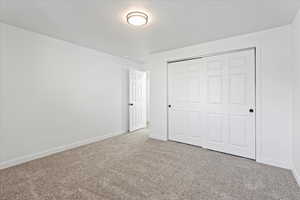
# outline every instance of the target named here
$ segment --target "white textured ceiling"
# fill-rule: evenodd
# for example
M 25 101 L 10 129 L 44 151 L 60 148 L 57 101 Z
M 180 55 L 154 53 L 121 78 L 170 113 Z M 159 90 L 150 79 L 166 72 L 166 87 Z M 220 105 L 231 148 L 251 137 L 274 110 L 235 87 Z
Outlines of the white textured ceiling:
M 138 59 L 150 53 L 177 48 L 245 33 L 249 33 L 274 27 L 289 24 L 292 20 L 300 6 L 300 0 L 0 0 L 0 20 L 6 23 L 75 43 L 84 46 L 119 56 L 127 56 L 132 59 Z M 133 10 L 137 10 L 146 11 L 150 16 L 150 23 L 146 26 L 142 28 L 136 28 L 128 25 L 125 20 L 126 13 Z

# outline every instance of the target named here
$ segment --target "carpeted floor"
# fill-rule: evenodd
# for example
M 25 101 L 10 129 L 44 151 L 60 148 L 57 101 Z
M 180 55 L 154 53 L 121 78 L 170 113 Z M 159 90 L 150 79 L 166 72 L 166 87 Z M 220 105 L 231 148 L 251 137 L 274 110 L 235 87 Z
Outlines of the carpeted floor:
M 296 183 L 290 171 L 260 164 L 253 161 L 174 142 L 165 142 L 149 139 L 145 130 L 132 134 L 127 134 L 37 160 L 15 167 L 0 171 L 0 200 L 7 200 L 117 200 L 240 200 L 300 200 L 300 189 Z

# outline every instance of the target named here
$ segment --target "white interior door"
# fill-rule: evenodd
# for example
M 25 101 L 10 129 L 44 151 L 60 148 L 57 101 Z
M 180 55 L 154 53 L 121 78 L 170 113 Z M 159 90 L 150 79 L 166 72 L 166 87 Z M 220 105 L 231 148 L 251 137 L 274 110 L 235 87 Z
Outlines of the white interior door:
M 169 109 L 169 139 L 177 141 L 202 146 L 214 150 L 254 159 L 255 159 L 255 60 L 255 54 L 254 50 L 247 50 L 215 56 L 169 64 L 169 103 L 171 106 Z
M 132 131 L 142 128 L 145 128 L 147 123 L 147 101 L 146 92 L 147 88 L 146 87 L 147 81 L 146 72 L 131 70 L 129 76 L 129 93 L 130 91 L 129 98 L 129 130 Z
M 205 115 L 204 111 L 205 107 L 205 94 L 204 87 L 205 75 L 203 62 L 200 60 L 192 60 L 188 61 L 180 62 L 169 64 L 169 76 L 168 80 L 169 94 L 169 139 L 172 140 L 195 145 L 199 146 L 203 146 L 203 140 L 204 138 L 202 130 L 205 122 L 204 119 Z

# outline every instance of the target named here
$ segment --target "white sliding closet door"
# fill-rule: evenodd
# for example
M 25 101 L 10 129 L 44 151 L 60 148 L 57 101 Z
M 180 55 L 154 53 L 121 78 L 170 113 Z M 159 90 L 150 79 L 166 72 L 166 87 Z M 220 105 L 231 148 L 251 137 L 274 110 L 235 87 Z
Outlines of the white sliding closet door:
M 242 51 L 174 63 L 169 64 L 168 68 L 169 72 L 169 108 L 169 139 L 176 141 L 205 147 L 214 150 L 245 157 L 255 159 L 255 60 L 255 54 L 254 50 L 245 50 Z
M 147 99 L 146 95 L 147 90 L 146 86 L 147 82 L 146 72 L 141 71 L 131 70 L 129 76 L 129 125 L 129 129 L 130 131 L 134 131 L 138 129 L 145 128 L 147 125 Z
M 191 144 L 199 146 L 203 146 L 204 133 L 203 128 L 205 125 L 205 78 L 205 68 L 204 64 L 201 59 L 197 60 L 193 60 L 173 63 L 168 65 L 168 70 L 169 78 L 168 76 L 169 108 L 169 139 L 180 142 L 185 143 Z

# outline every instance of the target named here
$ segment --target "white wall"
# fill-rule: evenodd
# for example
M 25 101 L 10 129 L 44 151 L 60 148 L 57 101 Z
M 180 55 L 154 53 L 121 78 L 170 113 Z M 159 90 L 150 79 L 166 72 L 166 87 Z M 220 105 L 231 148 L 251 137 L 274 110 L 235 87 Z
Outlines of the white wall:
M 257 161 L 273 165 L 287 168 L 291 168 L 292 142 L 292 83 L 291 79 L 292 75 L 291 58 L 291 41 L 290 26 L 286 26 L 278 28 L 251 34 L 210 42 L 175 50 L 153 54 L 147 58 L 147 65 L 151 73 L 151 137 L 159 139 L 167 140 L 167 69 L 166 62 L 172 60 L 204 55 L 207 54 L 251 47 L 257 47 L 257 117 Z
M 293 141 L 293 155 L 294 173 L 296 177 L 298 180 L 299 186 L 300 184 L 300 11 L 299 11 L 292 25 L 293 47 L 294 69 L 294 110 L 294 114 Z
M 2 73 L 1 70 L 1 66 L 3 66 L 3 61 L 4 63 L 3 58 L 4 58 L 3 53 L 4 53 L 3 46 L 4 46 L 3 43 L 4 39 L 3 41 L 3 24 L 0 23 L 0 78 Z M 0 90 L 0 163 L 3 157 L 3 151 L 1 147 L 3 146 L 3 134 L 1 133 L 2 121 L 1 123 L 2 113 L 1 114 L 2 107 L 2 103 L 1 105 L 2 99 L 2 95 Z M 1 87 L 1 78 L 0 80 L 0 89 Z
M 76 142 L 117 133 L 122 133 L 128 131 L 128 67 L 136 65 L 123 59 L 82 47 L 7 25 L 1 23 L 3 36 L 0 41 L 1 47 L 0 86 L 0 137 L 1 141 L 0 150 L 0 167 L 13 163 L 17 163 L 19 158 L 37 153 Z

